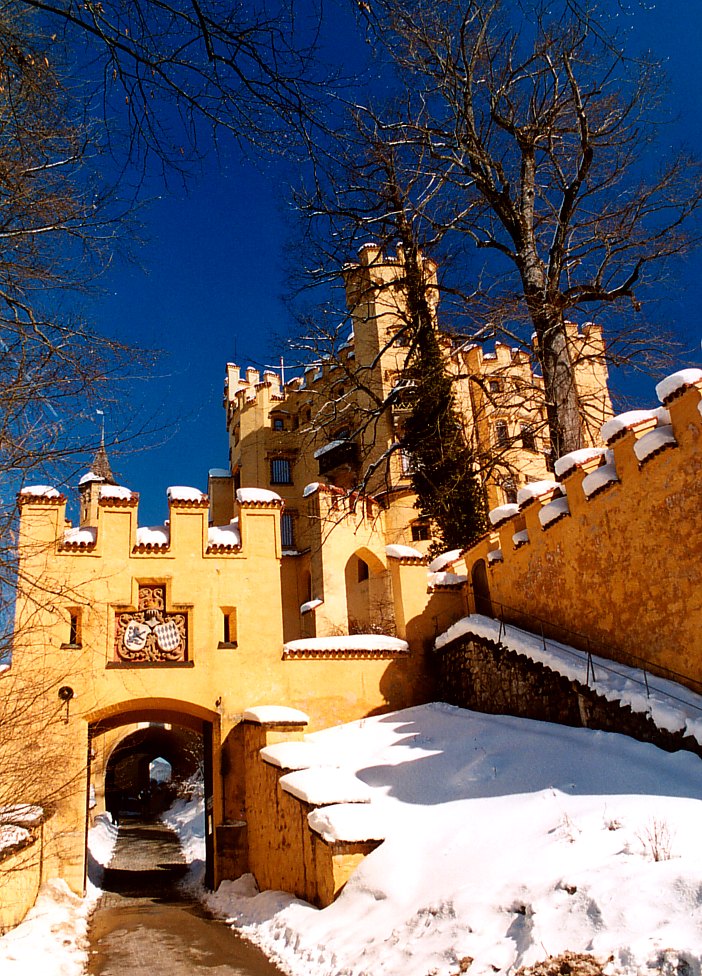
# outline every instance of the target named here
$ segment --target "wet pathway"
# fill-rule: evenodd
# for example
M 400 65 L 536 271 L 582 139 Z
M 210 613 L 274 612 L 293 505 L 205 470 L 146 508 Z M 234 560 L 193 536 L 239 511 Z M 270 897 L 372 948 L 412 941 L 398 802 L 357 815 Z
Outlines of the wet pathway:
M 198 902 L 189 899 L 178 890 L 178 882 L 186 872 L 177 838 L 174 833 L 159 823 L 129 823 L 121 826 L 111 865 L 106 871 L 101 886 L 104 891 L 91 922 L 89 976 L 280 976 L 279 972 L 259 950 L 242 940 L 225 924 L 210 917 Z

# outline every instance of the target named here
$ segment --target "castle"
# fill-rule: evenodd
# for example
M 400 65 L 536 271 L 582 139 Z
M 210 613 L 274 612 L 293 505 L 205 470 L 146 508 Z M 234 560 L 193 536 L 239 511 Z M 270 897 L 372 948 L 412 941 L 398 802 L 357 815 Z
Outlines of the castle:
M 428 561 L 428 527 L 418 522 L 406 466 L 395 445 L 404 416 L 401 398 L 356 440 L 351 423 L 369 393 L 383 401 L 402 379 L 401 257 L 389 260 L 369 246 L 344 276 L 355 330 L 338 358 L 317 364 L 284 385 L 276 374 L 227 367 L 225 402 L 232 468 L 210 471 L 207 493 L 187 487 L 168 488 L 169 520 L 161 527 L 138 526 L 138 494 L 113 482 L 103 461 L 80 480 L 80 525 L 66 524 L 66 496 L 51 486 L 27 486 L 20 495 L 19 584 L 13 665 L 0 678 L 6 701 L 15 696 L 30 734 L 0 742 L 0 769 L 40 769 L 53 797 L 42 826 L 29 831 L 26 846 L 0 861 L 4 896 L 0 926 L 14 923 L 32 903 L 41 878 L 60 877 L 81 892 L 87 872 L 85 818 L 105 809 L 106 795 L 127 754 L 140 777 L 180 728 L 196 733 L 203 744 L 208 884 L 252 871 L 262 887 L 281 887 L 327 905 L 371 844 L 356 841 L 329 843 L 308 828 L 308 807 L 336 802 L 333 786 L 314 802 L 290 795 L 279 780 L 286 771 L 305 769 L 304 750 L 281 750 L 281 740 L 302 738 L 302 732 L 433 699 L 432 645 L 467 613 L 495 614 L 525 627 L 546 618 L 554 636 L 589 635 L 614 658 L 636 655 L 652 667 L 675 672 L 693 688 L 700 677 L 700 578 L 702 439 L 702 370 L 683 371 L 660 390 L 665 408 L 612 418 L 599 329 L 571 330 L 571 341 L 582 353 L 575 379 L 587 405 L 583 425 L 586 446 L 548 471 L 542 387 L 525 354 L 499 345 L 493 354 L 475 346 L 443 344 L 461 408 L 479 452 L 499 451 L 486 484 L 492 528 L 473 548 Z M 43 795 L 18 774 L 17 798 L 36 803 Z M 363 495 L 350 490 L 371 461 Z M 435 307 L 435 268 L 424 262 Z

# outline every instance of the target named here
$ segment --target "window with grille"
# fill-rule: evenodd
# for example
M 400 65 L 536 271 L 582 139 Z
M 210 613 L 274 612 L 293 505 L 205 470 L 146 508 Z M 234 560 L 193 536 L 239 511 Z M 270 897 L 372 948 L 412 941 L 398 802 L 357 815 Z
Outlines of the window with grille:
M 283 549 L 293 549 L 295 544 L 294 535 L 294 519 L 292 515 L 284 512 L 281 517 L 281 541 Z
M 291 461 L 287 458 L 275 458 L 271 460 L 271 477 L 270 479 L 272 484 L 292 484 L 291 469 Z
M 521 438 L 523 447 L 528 450 L 532 451 L 536 451 L 536 441 L 534 429 L 531 425 L 521 424 Z
M 411 533 L 413 541 L 428 541 L 431 537 L 430 524 L 426 521 L 422 521 L 418 520 L 411 524 Z
M 273 418 L 273 429 L 277 431 L 283 431 L 285 428 L 284 418 L 277 416 Z
M 507 423 L 504 421 L 498 421 L 495 426 L 496 441 L 499 446 L 509 446 L 509 435 Z
M 502 487 L 504 494 L 505 504 L 517 504 L 517 489 L 515 483 L 511 480 L 507 480 L 503 482 Z

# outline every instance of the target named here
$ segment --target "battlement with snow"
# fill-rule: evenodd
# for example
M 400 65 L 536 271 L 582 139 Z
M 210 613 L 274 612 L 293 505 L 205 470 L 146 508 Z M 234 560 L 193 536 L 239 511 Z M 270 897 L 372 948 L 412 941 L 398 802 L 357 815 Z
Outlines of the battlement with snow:
M 702 604 L 689 596 L 702 590 L 702 369 L 687 369 L 670 376 L 656 387 L 662 407 L 627 412 L 606 422 L 601 429 L 603 446 L 577 451 L 558 460 L 555 479 L 527 484 L 519 492 L 516 504 L 499 506 L 490 512 L 492 531 L 464 555 L 468 570 L 472 575 L 474 604 L 534 631 L 543 626 L 554 636 L 569 634 L 607 656 L 640 658 L 678 675 L 688 685 L 702 681 Z
M 234 556 L 245 558 L 252 533 L 257 536 L 263 531 L 267 535 L 271 557 L 281 557 L 279 516 L 283 503 L 279 495 L 266 489 L 241 489 L 236 492 L 237 514 L 224 525 L 209 525 L 209 497 L 196 487 L 172 486 L 167 489 L 168 517 L 162 525 L 144 526 L 138 524 L 139 495 L 126 487 L 104 483 L 97 477 L 80 479 L 81 521 L 75 528 L 66 518 L 67 496 L 50 485 L 26 486 L 19 495 L 23 547 L 27 552 L 39 545 L 45 552 L 50 549 L 60 556 L 95 557 L 175 558 L 179 555 L 211 557 Z M 266 516 L 265 525 L 261 525 L 261 514 Z

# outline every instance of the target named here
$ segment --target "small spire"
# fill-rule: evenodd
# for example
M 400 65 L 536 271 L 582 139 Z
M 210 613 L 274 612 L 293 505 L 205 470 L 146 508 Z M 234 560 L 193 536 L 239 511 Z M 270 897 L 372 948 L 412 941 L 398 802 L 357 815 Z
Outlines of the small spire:
M 104 438 L 94 456 L 91 467 L 92 472 L 100 478 L 107 484 L 115 485 L 116 483 L 104 445 Z

